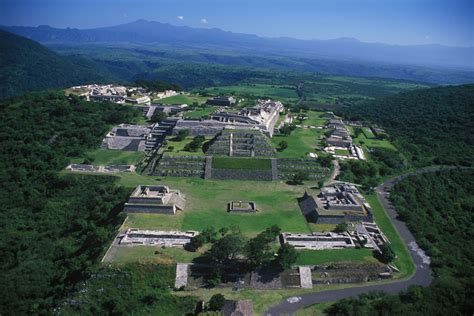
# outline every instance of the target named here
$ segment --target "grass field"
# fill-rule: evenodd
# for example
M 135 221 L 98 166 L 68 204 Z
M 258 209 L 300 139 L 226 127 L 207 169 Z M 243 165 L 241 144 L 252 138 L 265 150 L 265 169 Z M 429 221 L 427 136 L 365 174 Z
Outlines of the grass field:
M 383 140 L 372 138 L 367 138 L 366 134 L 364 129 L 369 129 L 370 132 L 373 136 L 373 134 L 368 127 L 364 127 L 362 133 L 361 133 L 356 137 L 353 136 L 355 136 L 354 129 L 352 126 L 348 126 L 348 129 L 352 136 L 355 143 L 359 145 L 364 146 L 371 148 L 382 148 L 394 150 L 396 151 L 397 150 L 389 140 L 383 139 Z M 368 132 L 367 133 L 370 135 Z
M 136 174 L 120 174 L 120 184 L 132 188 L 139 184 L 164 184 L 173 189 L 179 189 L 186 197 L 187 205 L 185 211 L 173 216 L 152 214 L 131 214 L 126 223 L 127 227 L 134 227 L 148 229 L 162 229 L 201 230 L 208 226 L 213 226 L 217 229 L 233 225 L 238 226 L 245 235 L 252 236 L 275 224 L 279 225 L 283 231 L 294 232 L 310 232 L 305 219 L 302 215 L 298 206 L 296 198 L 303 195 L 305 186 L 291 186 L 279 181 L 268 182 L 256 181 L 218 180 L 208 180 L 193 178 L 162 178 L 143 176 Z M 253 214 L 232 214 L 227 212 L 227 204 L 231 201 L 240 201 L 254 201 L 259 211 Z
M 145 153 L 143 152 L 124 151 L 114 150 L 97 149 L 97 150 L 87 152 L 81 157 L 73 158 L 72 161 L 74 163 L 82 163 L 86 157 L 91 159 L 93 165 L 114 165 L 123 164 L 125 165 L 134 164 L 138 162 L 145 157 Z
M 168 137 L 167 140 L 166 153 L 170 155 L 183 155 L 202 156 L 206 154 L 202 151 L 202 147 L 195 152 L 185 151 L 183 148 L 193 140 L 193 137 L 189 136 L 184 139 L 185 140 L 180 141 L 176 141 L 174 137 Z M 207 141 L 211 139 L 211 137 L 207 137 L 206 140 Z
M 207 116 L 215 111 L 219 107 L 213 106 L 208 106 L 204 108 L 197 108 L 190 111 L 188 111 L 183 114 L 184 116 L 184 118 L 201 118 Z
M 179 95 L 173 96 L 171 97 L 154 100 L 154 101 L 165 104 L 186 104 L 190 105 L 196 102 L 199 104 L 205 103 L 208 97 L 204 97 L 190 94 L 181 94 Z
M 400 274 L 397 276 L 401 278 L 409 276 L 415 272 L 415 267 L 411 257 L 404 243 L 392 224 L 386 213 L 379 202 L 378 198 L 375 194 L 371 194 L 365 196 L 370 205 L 371 205 L 374 217 L 377 224 L 391 242 L 391 246 L 395 252 L 397 256 L 394 263 L 400 270 Z
M 324 126 L 327 121 L 327 119 L 321 117 L 324 113 L 325 112 L 313 111 L 310 110 L 305 114 L 309 117 L 305 120 L 304 120 L 302 124 L 306 125 L 315 126 Z
M 337 249 L 335 250 L 299 250 L 298 253 L 299 255 L 296 264 L 299 265 L 307 265 L 320 264 L 330 262 L 358 261 L 378 261 L 373 257 L 371 249 Z
M 335 154 L 338 155 L 347 155 L 349 154 L 349 150 L 345 149 L 335 149 Z
M 258 170 L 267 170 L 271 169 L 271 163 L 270 159 L 243 158 L 231 158 L 217 157 L 213 157 L 212 162 L 212 168 L 219 169 L 235 169 Z
M 301 158 L 306 157 L 307 153 L 316 151 L 315 149 L 320 143 L 320 137 L 324 134 L 325 130 L 319 129 L 300 128 L 296 128 L 291 134 L 287 136 L 279 135 L 275 135 L 271 140 L 274 147 L 278 148 L 278 144 L 282 141 L 288 141 L 288 148 L 280 152 L 277 152 L 277 158 Z
M 276 85 L 254 84 L 240 84 L 242 85 L 222 86 L 218 87 L 206 88 L 207 92 L 218 95 L 218 94 L 225 95 L 234 95 L 245 96 L 247 95 L 255 97 L 268 97 L 283 100 L 294 100 L 298 99 L 298 95 L 296 93 L 295 87 L 287 85 Z

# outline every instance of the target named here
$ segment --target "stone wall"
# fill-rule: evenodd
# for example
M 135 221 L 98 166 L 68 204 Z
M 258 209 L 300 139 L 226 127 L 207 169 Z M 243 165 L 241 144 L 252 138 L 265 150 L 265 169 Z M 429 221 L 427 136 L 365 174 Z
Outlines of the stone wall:
M 232 180 L 245 180 L 268 181 L 272 181 L 273 177 L 272 176 L 272 170 L 256 170 L 234 169 L 216 169 L 212 168 L 211 175 L 211 179 Z
M 164 214 L 173 215 L 176 213 L 175 208 L 171 205 L 172 206 L 158 205 L 143 205 L 125 204 L 124 211 L 128 213 L 141 213 L 160 214 Z

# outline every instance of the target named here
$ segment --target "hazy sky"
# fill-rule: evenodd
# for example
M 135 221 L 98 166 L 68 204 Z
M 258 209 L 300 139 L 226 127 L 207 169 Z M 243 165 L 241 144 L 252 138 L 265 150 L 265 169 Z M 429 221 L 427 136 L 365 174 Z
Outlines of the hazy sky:
M 196 27 L 214 27 L 229 31 L 275 37 L 283 36 L 307 39 L 326 39 L 344 37 L 353 37 L 366 42 L 379 42 L 395 44 L 416 44 L 437 43 L 454 46 L 474 46 L 474 0 L 0 0 L 0 25 L 49 25 L 57 27 L 89 28 L 114 25 L 144 19 Z

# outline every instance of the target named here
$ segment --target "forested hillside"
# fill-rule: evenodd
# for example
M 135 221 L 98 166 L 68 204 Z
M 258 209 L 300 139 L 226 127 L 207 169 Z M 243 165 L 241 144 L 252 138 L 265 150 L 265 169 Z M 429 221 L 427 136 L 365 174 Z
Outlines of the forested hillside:
M 61 88 L 75 85 L 88 83 L 113 81 L 116 77 L 109 72 L 106 68 L 99 65 L 82 57 L 65 56 L 61 56 L 53 52 L 41 45 L 35 42 L 20 36 L 0 30 L 0 99 L 10 96 L 16 95 L 21 92 L 54 88 Z
M 396 146 L 409 160 L 413 165 L 418 166 L 433 164 L 455 164 L 467 166 L 473 166 L 474 148 L 474 85 L 452 86 L 413 91 L 394 95 L 372 101 L 368 103 L 358 104 L 345 110 L 343 114 L 349 119 L 364 119 L 386 128 Z
M 128 192 L 114 185 L 114 178 L 103 176 L 59 176 L 58 171 L 65 167 L 69 157 L 98 146 L 102 136 L 112 124 L 131 121 L 138 113 L 131 108 L 109 103 L 90 103 L 75 97 L 65 97 L 62 92 L 45 92 L 29 94 L 0 102 L 0 119 L 2 126 L 0 133 L 0 181 L 2 185 L 0 192 L 0 254 L 0 315 L 52 314 L 52 308 L 80 281 L 85 277 L 114 234 L 122 219 L 118 214 L 121 208 L 117 207 L 124 201 Z
M 429 288 L 413 287 L 397 296 L 380 293 L 364 294 L 357 298 L 343 299 L 328 309 L 329 315 L 466 315 L 472 315 L 474 311 L 474 303 L 472 299 L 474 292 L 474 271 L 472 263 L 474 259 L 474 232 L 471 227 L 474 220 L 474 196 L 472 190 L 474 183 L 474 171 L 470 169 L 461 170 L 445 171 L 414 176 L 408 178 L 399 183 L 392 189 L 390 197 L 402 219 L 407 222 L 408 226 L 415 236 L 419 245 L 425 250 L 432 260 L 431 266 L 435 274 L 435 280 Z

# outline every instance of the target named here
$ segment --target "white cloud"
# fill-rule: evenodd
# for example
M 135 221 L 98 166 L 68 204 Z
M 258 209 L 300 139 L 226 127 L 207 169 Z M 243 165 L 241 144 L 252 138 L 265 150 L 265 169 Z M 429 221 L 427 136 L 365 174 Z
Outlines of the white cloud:
M 176 18 L 179 20 L 184 20 L 184 16 L 180 15 L 179 14 Z
M 208 24 L 208 20 L 205 18 L 203 18 L 199 21 L 203 24 Z

